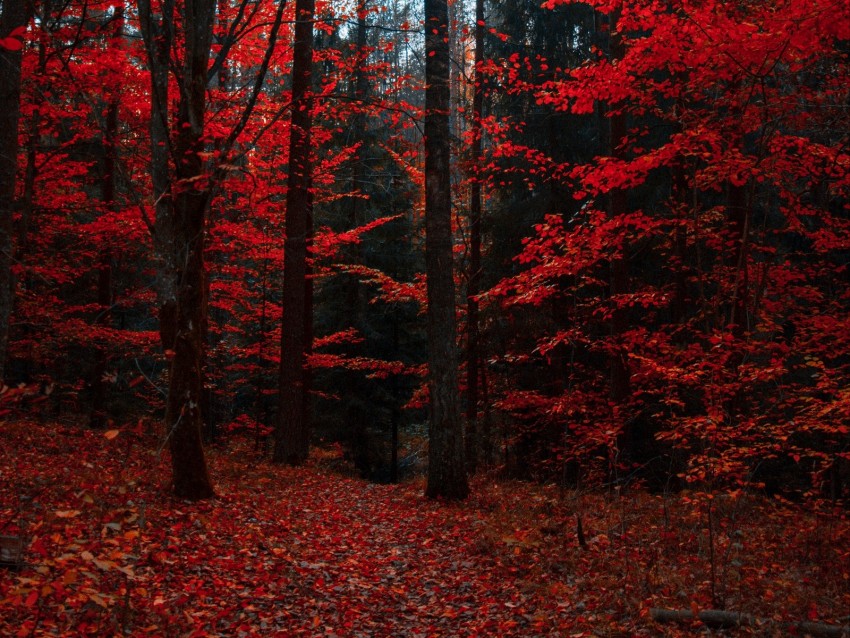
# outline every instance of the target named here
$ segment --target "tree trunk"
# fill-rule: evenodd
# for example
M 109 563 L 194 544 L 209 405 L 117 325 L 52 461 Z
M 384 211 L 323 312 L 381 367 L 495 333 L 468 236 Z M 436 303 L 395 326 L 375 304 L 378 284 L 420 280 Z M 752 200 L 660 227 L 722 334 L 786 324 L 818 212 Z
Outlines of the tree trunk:
M 151 80 L 151 112 L 150 125 L 151 147 L 151 173 L 155 213 L 153 237 L 157 261 L 156 286 L 159 309 L 160 337 L 164 350 L 170 351 L 174 342 L 176 302 L 175 255 L 172 218 L 173 208 L 169 159 L 171 152 L 169 113 L 169 84 L 168 80 L 171 44 L 173 40 L 171 18 L 174 12 L 174 0 L 165 0 L 162 7 L 162 13 L 169 18 L 157 22 L 152 11 L 150 0 L 138 0 L 139 19 L 147 54 L 147 59 Z
M 391 383 L 392 398 L 391 421 L 391 474 L 390 481 L 394 484 L 398 483 L 399 477 L 399 427 L 401 418 L 400 409 L 400 398 L 399 375 L 394 373 Z M 393 324 L 392 328 L 393 344 L 393 352 L 399 352 L 399 324 L 400 324 L 398 307 L 393 308 Z
M 262 86 L 276 40 L 286 2 L 281 0 L 267 39 L 266 53 L 257 73 L 252 91 L 237 123 L 221 146 L 216 171 L 208 170 L 203 159 L 207 85 L 222 69 L 232 41 L 225 42 L 211 67 L 210 60 L 216 0 L 182 0 L 178 22 L 175 0 L 163 0 L 155 13 L 149 0 L 137 0 L 139 20 L 151 75 L 151 165 L 156 213 L 153 235 L 158 260 L 157 285 L 162 345 L 170 361 L 168 397 L 166 403 L 166 434 L 171 451 L 174 487 L 177 496 L 190 499 L 207 498 L 214 494 L 207 468 L 202 442 L 203 416 L 202 410 L 204 349 L 204 327 L 207 317 L 207 296 L 204 257 L 204 238 L 212 194 L 225 173 L 226 157 L 247 124 Z M 172 131 L 169 108 L 169 72 L 175 74 L 180 92 Z M 181 25 L 180 38 L 175 37 L 174 23 Z
M 450 48 L 447 0 L 425 0 L 426 67 L 425 122 L 425 193 L 428 357 L 428 380 L 430 396 L 429 417 L 429 459 L 426 495 L 432 498 L 461 499 L 467 497 L 469 491 L 466 474 L 463 429 L 458 400 L 455 295 L 452 264 L 453 252 L 451 217 L 449 115 L 450 95 L 449 80 Z
M 261 447 L 261 441 L 260 424 L 267 425 L 267 409 L 264 394 L 266 385 L 265 362 L 265 351 L 267 308 L 267 259 L 264 255 L 261 259 L 260 271 L 261 275 L 260 282 L 260 291 L 261 289 L 257 364 L 254 379 L 255 392 L 254 419 L 257 425 L 255 433 L 255 451 L 259 451 Z M 267 250 L 264 244 L 263 251 Z
M 207 75 L 216 0 L 184 0 L 183 33 L 185 44 L 182 87 L 178 108 L 174 146 L 174 172 L 177 179 L 172 186 L 173 207 L 172 223 L 175 255 L 176 303 L 174 339 L 166 411 L 175 495 L 192 500 L 206 498 L 214 494 L 206 463 L 202 441 L 203 417 L 202 410 L 204 338 L 203 331 L 207 308 L 204 257 L 204 236 L 211 188 L 202 161 Z
M 103 148 L 104 158 L 102 180 L 102 200 L 105 211 L 115 212 L 117 143 L 119 106 L 120 94 L 110 96 L 103 135 Z M 96 349 L 96 359 L 91 375 L 91 407 L 89 421 L 89 426 L 93 428 L 104 428 L 107 424 L 106 393 L 105 375 L 108 367 L 109 356 L 105 350 Z M 99 253 L 97 302 L 100 307 L 95 323 L 101 326 L 109 326 L 112 318 L 111 307 L 113 303 L 112 278 L 112 248 L 106 244 Z M 121 37 L 123 28 L 124 5 L 118 5 L 115 9 L 115 25 L 110 46 L 115 46 Z
M 5 367 L 8 349 L 9 327 L 14 297 L 12 272 L 13 238 L 13 215 L 15 198 L 18 148 L 18 128 L 20 116 L 20 97 L 22 52 L 0 48 L 0 386 L 5 377 Z M 0 18 L 0 37 L 7 37 L 14 29 L 25 25 L 28 20 L 28 6 L 26 0 L 3 0 Z
M 202 325 L 205 320 L 206 305 L 203 254 L 204 217 L 207 203 L 205 194 L 191 191 L 177 195 L 174 209 L 176 245 L 182 247 L 179 257 L 177 300 L 173 317 L 173 335 L 166 415 L 175 495 L 193 500 L 213 496 L 213 490 L 206 464 L 202 441 L 203 416 L 201 407 L 203 387 L 202 363 L 204 346 Z
M 286 234 L 284 255 L 283 306 L 281 337 L 281 359 L 279 377 L 279 400 L 280 404 L 275 436 L 274 462 L 295 465 L 303 463 L 308 458 L 310 431 L 308 408 L 309 377 L 307 369 L 308 337 L 311 333 L 311 305 L 308 298 L 312 291 L 308 275 L 308 249 L 310 228 L 312 224 L 311 167 L 310 153 L 312 118 L 311 81 L 314 0 L 297 0 L 295 7 L 296 17 L 293 62 L 292 114 L 291 119 L 288 186 L 286 202 Z
M 203 327 L 206 314 L 204 235 L 211 187 L 202 160 L 207 75 L 215 4 L 214 0 L 186 0 L 183 5 L 183 60 L 174 140 L 169 134 L 168 93 L 168 76 L 175 10 L 172 0 L 164 2 L 162 21 L 155 22 L 149 0 L 139 0 L 139 12 L 152 78 L 152 107 L 151 122 L 153 183 L 156 200 L 155 240 L 160 261 L 158 288 L 160 308 L 160 334 L 166 354 L 170 359 L 169 384 L 165 419 L 167 440 L 170 447 L 174 494 L 179 497 L 194 500 L 211 497 L 214 493 L 202 445 Z M 173 180 L 168 160 L 173 159 Z
M 91 406 L 89 418 L 89 427 L 97 429 L 107 426 L 106 391 L 105 377 L 107 370 L 109 357 L 107 352 L 96 348 L 96 360 L 92 370 L 90 379 L 91 397 Z M 97 302 L 100 309 L 95 320 L 96 325 L 108 326 L 111 318 L 112 290 L 112 251 L 109 247 L 101 249 L 99 257 L 97 295 Z
M 612 352 L 610 366 L 610 398 L 617 403 L 625 401 L 631 393 L 631 380 L 627 357 L 628 351 L 621 345 L 616 352 Z M 624 244 L 624 254 L 613 259 L 610 265 L 610 293 L 612 297 L 628 293 L 629 263 Z M 627 134 L 626 117 L 624 113 L 611 115 L 609 122 L 609 153 L 612 157 L 621 158 L 623 153 L 621 147 Z M 618 30 L 619 11 L 610 16 L 610 30 L 609 53 L 612 60 L 621 60 L 626 55 L 622 37 Z M 609 193 L 608 204 L 608 213 L 613 218 L 624 215 L 627 211 L 627 192 L 622 189 L 614 189 Z M 612 314 L 610 329 L 612 335 L 615 339 L 628 329 L 627 308 L 616 308 Z
M 735 247 L 734 256 L 734 272 L 735 276 L 734 291 L 729 314 L 729 323 L 737 337 L 743 337 L 744 333 L 751 329 L 747 310 L 749 293 L 749 275 L 748 262 L 750 226 L 750 218 L 746 185 L 729 184 L 728 193 L 727 217 L 732 241 Z
M 672 191 L 672 197 L 675 219 L 675 228 L 672 243 L 673 248 L 674 288 L 673 297 L 671 301 L 671 321 L 676 324 L 681 324 L 685 322 L 687 307 L 686 299 L 687 291 L 686 259 L 687 243 L 687 231 L 686 226 L 688 215 L 688 184 L 684 166 L 677 166 L 673 168 Z
M 470 161 L 472 170 L 470 197 L 470 245 L 469 272 L 467 288 L 467 350 L 466 354 L 467 378 L 466 448 L 467 468 L 468 474 L 474 474 L 477 468 L 480 445 L 478 425 L 480 336 L 478 295 L 480 291 L 482 191 L 480 172 L 482 149 L 482 130 L 481 121 L 483 114 L 484 86 L 480 71 L 484 61 L 483 45 L 485 24 L 484 19 L 484 0 L 476 0 L 475 55 L 475 80 L 473 90 L 472 148 Z

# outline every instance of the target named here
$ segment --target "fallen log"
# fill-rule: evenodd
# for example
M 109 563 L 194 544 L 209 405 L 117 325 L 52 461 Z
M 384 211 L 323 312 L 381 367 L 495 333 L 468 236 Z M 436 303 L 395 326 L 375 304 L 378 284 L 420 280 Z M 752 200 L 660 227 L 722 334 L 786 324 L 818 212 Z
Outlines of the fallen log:
M 765 627 L 774 627 L 799 636 L 811 636 L 815 638 L 850 638 L 850 625 L 835 625 L 810 621 L 788 622 L 783 622 L 760 618 L 750 614 L 732 611 L 716 610 L 705 610 L 695 613 L 690 610 L 680 610 L 657 608 L 650 608 L 650 617 L 657 622 L 664 623 L 682 623 L 698 620 L 707 626 L 713 628 L 726 628 L 752 626 Z

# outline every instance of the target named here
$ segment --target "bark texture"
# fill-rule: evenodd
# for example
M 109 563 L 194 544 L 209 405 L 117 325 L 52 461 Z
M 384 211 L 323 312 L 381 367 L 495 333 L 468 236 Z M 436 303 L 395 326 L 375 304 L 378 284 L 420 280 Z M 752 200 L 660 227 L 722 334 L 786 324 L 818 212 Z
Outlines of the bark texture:
M 293 57 L 293 88 L 289 159 L 288 188 L 286 202 L 286 235 L 284 251 L 283 306 L 281 341 L 281 360 L 279 378 L 279 410 L 273 459 L 276 463 L 301 464 L 308 458 L 310 434 L 309 409 L 309 372 L 307 368 L 307 359 L 312 339 L 312 287 L 309 275 L 308 250 L 312 228 L 311 164 L 310 153 L 312 119 L 311 72 L 313 53 L 313 19 L 315 8 L 314 0 L 297 0 L 295 7 L 296 17 Z
M 426 67 L 425 124 L 425 169 L 426 265 L 428 305 L 427 318 L 430 407 L 429 412 L 429 457 L 426 495 L 433 498 L 464 499 L 469 491 L 466 473 L 463 428 L 459 407 L 457 375 L 457 354 L 451 216 L 449 115 L 450 96 L 449 79 L 450 49 L 448 9 L 446 0 L 425 0 Z
M 152 169 L 156 201 L 155 239 L 160 263 L 158 278 L 161 341 L 170 361 L 168 394 L 166 402 L 166 432 L 171 455 L 174 494 L 193 501 L 214 496 L 202 444 L 203 332 L 207 303 L 205 291 L 204 238 L 211 186 L 202 158 L 207 79 L 215 4 L 215 0 L 184 0 L 182 8 L 182 65 L 177 69 L 179 91 L 173 137 L 170 133 L 168 106 L 168 77 L 175 11 L 173 0 L 166 0 L 159 20 L 152 12 L 149 0 L 139 0 L 139 11 L 152 79 L 152 113 L 151 117 Z M 173 159 L 173 170 L 169 166 L 169 159 Z

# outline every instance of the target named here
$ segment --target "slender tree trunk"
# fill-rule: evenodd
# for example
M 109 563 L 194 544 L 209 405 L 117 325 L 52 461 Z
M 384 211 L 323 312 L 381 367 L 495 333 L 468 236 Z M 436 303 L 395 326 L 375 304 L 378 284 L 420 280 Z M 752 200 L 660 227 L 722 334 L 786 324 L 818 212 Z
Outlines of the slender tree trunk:
M 368 62 L 366 14 L 368 3 L 364 0 L 359 3 L 357 13 L 356 50 L 353 52 L 357 61 L 354 73 L 354 81 L 351 94 L 356 110 L 351 124 L 355 134 L 361 136 L 361 144 L 352 168 L 351 182 L 351 192 L 357 192 L 361 187 L 365 171 L 365 165 L 370 151 L 366 134 L 367 121 L 364 109 L 366 100 L 369 94 L 369 79 L 364 68 Z M 348 281 L 348 305 L 354 324 L 359 328 L 363 318 L 363 292 L 359 277 L 351 276 Z M 365 223 L 364 207 L 360 205 L 360 197 L 351 197 L 349 205 L 348 225 L 351 230 Z M 360 262 L 362 255 L 359 244 L 354 243 L 349 249 L 349 259 L 354 262 Z
M 89 428 L 104 428 L 107 423 L 106 394 L 106 386 L 105 377 L 107 370 L 109 357 L 107 352 L 97 349 L 95 354 L 96 358 L 90 377 L 91 401 L 91 407 L 89 417 Z M 111 319 L 110 307 L 112 303 L 112 252 L 110 248 L 106 247 L 101 249 L 99 257 L 98 271 L 97 302 L 100 309 L 95 320 L 96 325 L 108 326 Z
M 610 398 L 617 403 L 625 401 L 631 393 L 631 381 L 626 349 L 622 346 L 612 352 L 610 362 Z M 624 253 L 628 248 L 624 245 L 623 254 L 611 260 L 609 272 L 610 294 L 613 297 L 629 292 L 629 271 L 628 256 Z M 626 115 L 621 113 L 609 117 L 608 153 L 613 157 L 622 157 L 621 147 L 626 137 Z M 609 34 L 609 55 L 612 60 L 621 60 L 625 54 L 625 48 L 622 37 L 618 29 L 619 10 L 610 15 Z M 623 215 L 627 212 L 627 192 L 622 189 L 613 189 L 608 195 L 608 215 L 613 218 Z M 628 324 L 627 309 L 617 307 L 611 314 L 610 331 L 611 335 L 616 338 L 627 330 Z
M 426 67 L 425 122 L 425 192 L 428 355 L 430 404 L 429 413 L 429 462 L 426 495 L 433 498 L 461 499 L 467 497 L 469 491 L 466 473 L 463 429 L 458 400 L 455 300 L 453 273 L 453 241 L 451 223 L 449 112 L 450 106 L 449 69 L 450 45 L 447 0 L 425 0 Z
M 312 199 L 310 191 L 312 170 L 310 156 L 312 117 L 312 101 L 311 88 L 312 76 L 314 0 L 297 0 L 295 7 L 296 17 L 293 61 L 292 116 L 291 120 L 288 185 L 286 204 L 286 230 L 283 287 L 283 310 L 281 336 L 281 359 L 279 377 L 279 410 L 273 459 L 277 463 L 300 464 L 307 460 L 309 450 L 310 428 L 308 410 L 309 377 L 307 371 L 308 337 L 311 333 L 311 306 L 308 299 L 312 292 L 308 264 L 309 235 L 312 223 Z
M 366 163 L 370 154 L 374 152 L 367 134 L 367 119 L 365 113 L 365 101 L 369 92 L 369 79 L 365 71 L 369 55 L 367 48 L 367 17 L 368 1 L 362 0 L 357 4 L 356 38 L 351 53 L 355 61 L 354 77 L 349 90 L 355 109 L 352 119 L 352 130 L 361 143 L 352 167 L 350 188 L 353 193 L 362 189 L 367 172 Z M 355 456 L 355 465 L 363 477 L 373 477 L 373 468 L 369 459 L 370 445 L 367 426 L 373 419 L 366 406 L 368 402 L 367 388 L 361 379 L 352 380 L 349 391 L 355 395 L 346 405 L 346 417 L 351 435 L 350 444 Z M 351 326 L 362 334 L 365 326 L 366 297 L 359 276 L 349 275 L 346 281 L 345 308 Z M 365 209 L 359 197 L 350 197 L 349 203 L 347 227 L 353 229 L 365 224 Z M 355 242 L 345 249 L 345 259 L 351 263 L 362 263 L 363 256 L 360 244 Z M 363 355 L 364 344 L 350 345 L 350 356 Z
M 165 0 L 162 6 L 162 14 L 168 19 L 156 20 L 149 0 L 137 0 L 140 24 L 146 48 L 151 82 L 151 110 L 150 125 L 151 147 L 151 174 L 155 212 L 154 227 L 154 240 L 157 262 L 156 286 L 159 308 L 159 325 L 161 342 L 166 353 L 173 350 L 176 304 L 175 254 L 172 217 L 173 206 L 169 160 L 171 152 L 169 113 L 169 75 L 170 53 L 173 39 L 172 20 L 174 13 L 174 0 Z
M 37 163 L 40 132 L 42 118 L 39 110 L 34 110 L 27 123 L 26 162 L 24 170 L 24 178 L 22 188 L 22 195 L 18 211 L 20 215 L 17 231 L 17 244 L 15 248 L 15 261 L 23 261 L 29 250 L 29 237 L 32 225 L 36 182 L 38 175 L 38 167 Z M 37 75 L 43 75 L 47 67 L 47 47 L 44 39 L 39 38 L 38 46 L 38 63 L 33 73 Z M 42 16 L 50 15 L 51 3 L 44 0 L 39 7 Z M 30 286 L 29 275 L 24 274 L 23 286 L 28 290 Z
M 398 483 L 399 477 L 399 427 L 401 418 L 400 409 L 400 397 L 399 378 L 398 374 L 394 374 L 391 383 L 392 398 L 391 421 L 391 474 L 390 479 L 393 484 Z M 400 325 L 399 311 L 397 305 L 393 310 L 393 324 L 392 328 L 393 344 L 393 352 L 398 353 L 400 345 L 399 331 Z
M 38 162 L 38 155 L 42 117 L 39 110 L 34 110 L 27 122 L 26 160 L 24 166 L 20 200 L 16 202 L 16 211 L 19 215 L 16 231 L 17 239 L 12 258 L 13 263 L 23 263 L 29 252 L 30 238 L 33 228 L 36 182 L 39 175 Z M 31 291 L 33 284 L 33 277 L 29 269 L 25 269 L 20 273 L 11 277 L 12 292 L 20 286 L 25 293 Z M 37 75 L 44 74 L 48 62 L 46 42 L 39 37 L 38 48 L 38 63 L 33 73 Z M 30 378 L 32 362 L 27 358 L 22 361 L 21 378 Z M 39 6 L 40 18 L 51 14 L 51 2 L 42 2 Z M 27 339 L 32 329 L 26 324 L 21 327 L 21 338 Z
M 480 432 L 481 450 L 484 465 L 489 467 L 495 463 L 494 444 L 493 419 L 490 407 L 489 388 L 489 381 L 486 366 L 479 366 L 480 375 L 481 401 L 483 407 Z
M 480 336 L 478 295 L 480 291 L 482 191 L 480 172 L 482 150 L 482 130 L 481 121 L 483 113 L 484 88 L 480 70 L 484 60 L 483 46 L 485 25 L 484 18 L 484 0 L 476 0 L 475 57 L 475 79 L 473 93 L 472 147 L 471 152 L 472 178 L 470 196 L 470 245 L 469 272 L 467 288 L 467 351 L 466 355 L 467 375 L 466 451 L 468 472 L 473 475 L 477 469 L 480 446 L 480 438 L 478 426 Z
M 37 164 L 39 139 L 41 122 L 41 113 L 36 110 L 31 116 L 27 124 L 27 135 L 26 162 L 24 170 L 24 179 L 22 189 L 22 199 L 20 203 L 20 219 L 17 231 L 17 246 L 15 246 L 15 252 L 19 260 L 28 254 L 29 235 L 31 228 L 35 195 L 35 186 L 38 175 L 38 168 Z M 41 61 L 37 73 L 43 73 L 46 65 L 46 48 L 41 41 L 39 47 L 39 54 Z
M 304 316 L 303 320 L 304 330 L 303 345 L 304 353 L 303 358 L 304 364 L 302 372 L 302 427 L 307 455 L 309 455 L 309 446 L 312 427 L 311 392 L 313 380 L 313 371 L 308 362 L 313 350 L 313 338 L 314 287 L 313 278 L 314 270 L 312 257 L 313 253 L 313 240 L 314 226 L 312 188 L 312 166 L 311 168 L 307 198 L 306 214 L 307 213 L 305 240 L 306 256 L 306 262 L 304 286 Z
M 18 128 L 20 116 L 20 99 L 22 50 L 13 51 L 0 47 L 0 386 L 5 377 L 5 367 L 8 349 L 9 327 L 14 297 L 12 272 L 13 238 L 13 215 L 15 198 L 18 148 Z M 28 20 L 30 8 L 25 0 L 3 0 L 0 18 L 0 37 L 7 37 L 15 28 L 24 26 Z
M 102 201 L 106 211 L 115 212 L 117 142 L 119 105 L 120 95 L 114 94 L 109 100 L 103 136 L 103 147 L 104 159 L 102 181 Z M 107 422 L 105 373 L 106 374 L 109 358 L 107 351 L 97 350 L 90 383 L 91 389 L 91 406 L 89 426 L 93 428 L 104 428 Z M 113 303 L 112 270 L 113 253 L 110 246 L 106 245 L 100 249 L 98 270 L 97 302 L 100 308 L 95 324 L 102 326 L 109 326 L 112 318 L 111 307 Z M 115 8 L 115 25 L 110 44 L 113 47 L 117 45 L 122 35 L 123 26 L 124 6 L 120 5 Z
M 687 291 L 686 262 L 687 239 L 686 234 L 686 224 L 688 216 L 688 185 L 684 166 L 676 166 L 673 175 L 672 201 L 675 208 L 675 227 L 673 239 L 674 292 L 671 304 L 671 321 L 677 324 L 684 323 L 687 309 L 686 298 Z
M 735 245 L 734 258 L 734 274 L 735 278 L 733 298 L 729 315 L 729 324 L 733 326 L 736 335 L 740 337 L 750 328 L 747 310 L 749 291 L 749 274 L 748 263 L 750 224 L 750 219 L 746 185 L 728 185 L 728 197 L 727 216 L 731 238 Z
M 260 282 L 261 288 L 260 315 L 257 362 L 254 380 L 255 392 L 254 420 L 257 425 L 255 433 L 255 450 L 259 451 L 261 447 L 261 441 L 260 424 L 266 425 L 266 412 L 264 396 L 265 382 L 264 365 L 266 330 L 267 294 L 267 259 L 263 256 L 260 268 L 261 275 Z

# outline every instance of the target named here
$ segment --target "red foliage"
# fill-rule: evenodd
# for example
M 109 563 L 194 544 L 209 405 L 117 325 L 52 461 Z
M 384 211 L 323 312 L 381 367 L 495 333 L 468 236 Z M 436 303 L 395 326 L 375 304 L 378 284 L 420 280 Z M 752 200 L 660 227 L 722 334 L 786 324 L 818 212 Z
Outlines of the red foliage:
M 492 70 L 515 80 L 510 91 L 533 93 L 538 104 L 579 115 L 598 112 L 627 127 L 619 145 L 588 164 L 560 167 L 534 151 L 500 143 L 493 156 L 524 155 L 516 169 L 532 184 L 550 181 L 572 189 L 582 206 L 575 214 L 553 210 L 515 259 L 523 270 L 493 287 L 486 297 L 510 316 L 526 322 L 513 352 L 499 361 L 547 369 L 551 380 L 547 388 L 527 389 L 508 383 L 499 407 L 543 428 L 558 428 L 554 447 L 583 462 L 595 448 L 613 474 L 624 438 L 638 421 L 687 454 L 686 478 L 702 483 L 753 481 L 761 463 L 800 458 L 817 477 L 839 463 L 847 443 L 843 388 L 847 384 L 846 293 L 846 252 L 850 242 L 850 161 L 845 140 L 835 127 L 846 127 L 847 40 L 850 8 L 833 2 L 728 3 L 590 2 L 604 14 L 621 49 L 616 56 L 600 49 L 577 69 L 562 69 L 535 83 L 512 71 L 530 63 L 515 56 Z M 614 387 L 610 370 L 617 366 L 628 381 L 627 396 Z M 524 306 L 547 318 L 521 315 Z M 494 163 L 491 180 L 505 176 Z M 619 197 L 627 203 L 614 210 L 610 202 Z

